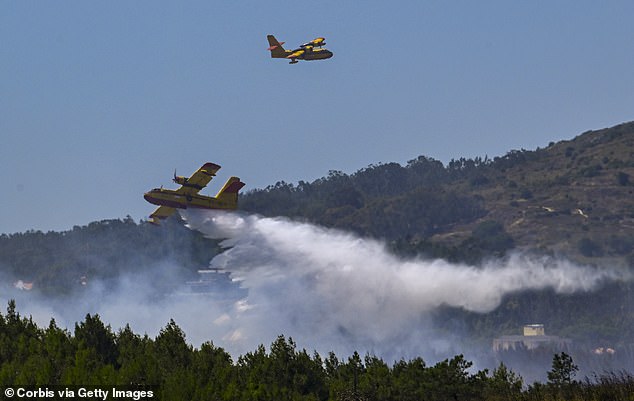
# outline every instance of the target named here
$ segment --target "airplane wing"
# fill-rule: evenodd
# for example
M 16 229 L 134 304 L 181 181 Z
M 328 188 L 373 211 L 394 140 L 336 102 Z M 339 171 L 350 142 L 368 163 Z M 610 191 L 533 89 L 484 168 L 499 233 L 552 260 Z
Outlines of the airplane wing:
M 318 37 L 300 46 L 302 48 L 309 46 L 318 46 L 320 47 L 326 44 L 325 40 L 326 39 L 322 37 Z
M 220 168 L 220 166 L 213 163 L 206 163 L 194 173 L 191 177 L 187 179 L 177 191 L 179 193 L 187 195 L 192 195 L 197 193 L 209 183 L 215 174 Z
M 298 50 L 286 56 L 287 59 L 290 59 L 299 57 L 305 53 L 305 50 L 301 49 L 303 50 Z
M 157 225 L 161 222 L 159 221 L 168 217 L 173 214 L 176 210 L 175 208 L 164 206 L 160 206 L 149 216 L 152 220 L 151 219 L 150 223 Z

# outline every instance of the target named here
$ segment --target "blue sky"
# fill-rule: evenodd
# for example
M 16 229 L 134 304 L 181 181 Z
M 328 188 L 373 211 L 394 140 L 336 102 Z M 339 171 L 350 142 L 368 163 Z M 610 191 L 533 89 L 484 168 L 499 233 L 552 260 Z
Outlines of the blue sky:
M 446 162 L 453 158 L 501 155 L 512 149 L 531 149 L 590 130 L 634 120 L 634 1 L 364 1 L 299 2 L 295 1 L 107 1 L 0 1 L 0 179 L 3 185 L 0 232 L 64 230 L 96 220 L 131 216 L 136 220 L 144 218 L 155 208 L 142 199 L 143 192 L 160 185 L 172 188 L 171 173 L 188 175 L 208 160 L 224 166 L 205 192 L 212 195 L 229 175 L 240 175 L 248 189 L 261 188 L 279 181 L 313 181 L 334 169 L 350 173 L 375 162 L 402 162 L 424 155 Z M 322 35 L 335 55 L 331 60 L 294 64 L 268 58 L 266 35 L 271 33 L 292 47 Z

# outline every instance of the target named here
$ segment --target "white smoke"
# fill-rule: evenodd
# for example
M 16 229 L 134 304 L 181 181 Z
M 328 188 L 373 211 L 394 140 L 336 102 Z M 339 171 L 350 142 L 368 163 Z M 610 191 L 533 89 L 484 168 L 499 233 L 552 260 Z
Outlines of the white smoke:
M 349 353 L 354 350 L 367 351 L 395 358 L 424 354 L 443 345 L 443 341 L 432 344 L 438 336 L 430 323 L 429 312 L 444 305 L 476 312 L 489 312 L 496 308 L 506 294 L 522 290 L 554 289 L 558 294 L 592 290 L 603 282 L 622 278 L 621 274 L 613 270 L 577 266 L 568 261 L 515 255 L 504 261 L 490 262 L 478 267 L 451 263 L 441 260 L 403 259 L 390 254 L 383 243 L 344 232 L 281 218 L 267 218 L 246 214 L 210 211 L 189 211 L 183 214 L 189 226 L 213 238 L 226 238 L 222 245 L 231 248 L 211 260 L 211 266 L 228 270 L 248 291 L 248 296 L 234 313 L 224 315 L 222 323 L 230 331 L 224 336 L 228 349 L 253 350 L 260 342 L 265 344 L 279 334 L 292 335 L 302 345 L 324 352 L 331 351 Z
M 72 333 L 76 322 L 84 321 L 86 314 L 98 314 L 104 324 L 110 325 L 114 332 L 129 324 L 135 333 L 156 337 L 172 318 L 183 329 L 189 342 L 197 346 L 206 341 L 211 341 L 224 336 L 224 330 L 212 321 L 228 311 L 226 303 L 197 294 L 192 294 L 184 283 L 186 279 L 177 273 L 180 269 L 175 261 L 166 262 L 144 267 L 131 266 L 131 271 L 113 280 L 89 280 L 88 284 L 69 295 L 52 296 L 39 294 L 36 290 L 30 291 L 8 290 L 0 291 L 0 298 L 6 306 L 9 299 L 15 299 L 18 313 L 24 316 L 31 316 L 39 327 L 47 327 L 51 318 L 55 319 L 57 325 L 66 328 Z M 165 289 L 165 282 L 176 283 L 167 293 Z M 7 281 L 7 278 L 0 278 L 0 282 Z M 133 267 L 140 271 L 133 272 Z
M 0 293 L 3 299 L 16 298 L 19 313 L 32 316 L 40 327 L 45 327 L 53 316 L 59 325 L 70 329 L 88 313 L 100 315 L 102 320 L 116 330 L 129 323 L 134 332 L 155 336 L 172 318 L 183 329 L 189 342 L 195 346 L 209 340 L 227 350 L 236 358 L 262 344 L 268 345 L 280 334 L 293 337 L 300 347 L 317 350 L 322 356 L 331 350 L 340 355 L 349 355 L 354 351 L 373 353 L 390 361 L 418 356 L 427 358 L 446 357 L 468 350 L 460 349 L 460 333 L 439 332 L 432 322 L 432 313 L 443 305 L 475 312 L 493 311 L 507 294 L 524 290 L 552 289 L 559 293 L 594 290 L 605 281 L 623 279 L 624 275 L 614 270 L 577 266 L 567 261 L 516 255 L 502 261 L 492 261 L 477 267 L 437 260 L 403 259 L 390 254 L 382 242 L 358 237 L 353 234 L 280 218 L 268 218 L 240 213 L 208 211 L 188 211 L 183 214 L 190 228 L 198 230 L 210 237 L 225 239 L 222 244 L 229 249 L 214 258 L 209 265 L 227 270 L 244 290 L 226 298 L 190 294 L 185 286 L 166 294 L 160 285 L 166 282 L 184 282 L 185 278 L 179 277 L 177 261 L 168 262 L 119 277 L 115 282 L 90 282 L 82 293 L 71 298 L 50 299 L 37 296 L 34 291 L 15 291 Z

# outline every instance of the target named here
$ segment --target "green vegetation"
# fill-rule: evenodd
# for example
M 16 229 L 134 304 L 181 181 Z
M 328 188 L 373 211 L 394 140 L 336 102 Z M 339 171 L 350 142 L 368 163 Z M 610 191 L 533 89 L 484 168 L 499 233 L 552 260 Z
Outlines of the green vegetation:
M 362 235 L 398 242 L 395 248 L 407 253 L 422 251 L 429 256 L 474 262 L 491 255 L 499 256 L 511 248 L 561 254 L 584 263 L 628 264 L 634 257 L 632 249 L 610 247 L 608 242 L 614 234 L 626 239 L 634 237 L 634 190 L 630 178 L 634 173 L 634 122 L 602 130 L 587 132 L 570 141 L 553 142 L 546 148 L 534 150 L 513 150 L 500 157 L 451 160 L 445 167 L 441 162 L 424 156 L 411 160 L 404 166 L 394 163 L 372 165 L 351 174 L 331 170 L 328 176 L 310 183 L 300 181 L 298 185 L 281 182 L 263 189 L 248 191 L 241 199 L 241 208 L 267 216 L 285 216 L 311 221 L 322 225 L 354 231 Z M 488 222 L 498 222 L 500 230 L 494 231 L 479 229 Z
M 107 220 L 91 223 L 84 227 L 75 226 L 72 230 L 64 232 L 49 232 L 31 231 L 9 235 L 5 234 L 0 235 L 0 265 L 3 274 L 2 278 L 10 282 L 20 280 L 34 283 L 34 289 L 47 295 L 58 297 L 78 289 L 96 279 L 106 283 L 119 277 L 124 273 L 133 274 L 154 269 L 159 265 L 169 263 L 173 265 L 174 273 L 184 277 L 195 274 L 196 270 L 207 265 L 210 259 L 221 251 L 216 242 L 205 238 L 199 233 L 188 229 L 177 219 L 168 219 L 161 230 L 147 223 L 137 224 L 129 217 L 122 220 Z M 160 279 L 156 284 L 159 292 L 167 286 L 180 283 L 170 283 Z
M 269 216 L 284 216 L 306 219 L 327 226 L 355 231 L 361 235 L 390 239 L 405 237 L 428 237 L 440 232 L 443 228 L 455 223 L 472 221 L 484 215 L 480 199 L 440 185 L 453 173 L 443 167 L 440 162 L 422 156 L 409 162 L 406 168 L 394 163 L 367 167 L 350 176 L 338 171 L 331 171 L 327 177 L 311 183 L 301 182 L 297 185 L 280 182 L 263 190 L 252 190 L 241 198 L 241 209 Z
M 345 360 L 330 352 L 324 360 L 318 353 L 309 354 L 305 349 L 298 350 L 293 339 L 279 336 L 268 349 L 261 345 L 254 351 L 238 357 L 236 361 L 221 348 L 208 341 L 197 348 L 187 344 L 185 334 L 173 321 L 169 322 L 154 339 L 133 333 L 128 326 L 115 333 L 96 316 L 87 315 L 84 321 L 76 324 L 73 334 L 57 326 L 52 319 L 47 329 L 41 329 L 30 319 L 19 316 L 14 302 L 10 300 L 6 314 L 0 314 L 0 386 L 33 385 L 123 385 L 158 386 L 159 400 L 442 400 L 629 400 L 634 388 L 634 378 L 628 375 L 609 374 L 580 382 L 572 380 L 577 368 L 569 355 L 562 353 L 554 356 L 548 382 L 524 387 L 522 379 L 501 363 L 493 372 L 472 370 L 473 364 L 461 355 L 427 366 L 423 359 L 399 360 L 391 366 L 376 356 L 367 355 L 363 358 L 356 352 Z
M 548 379 L 548 383 L 559 387 L 568 386 L 573 383 L 573 378 L 579 369 L 577 365 L 574 364 L 571 356 L 563 352 L 559 354 L 555 354 L 553 359 L 552 370 L 547 373 Z

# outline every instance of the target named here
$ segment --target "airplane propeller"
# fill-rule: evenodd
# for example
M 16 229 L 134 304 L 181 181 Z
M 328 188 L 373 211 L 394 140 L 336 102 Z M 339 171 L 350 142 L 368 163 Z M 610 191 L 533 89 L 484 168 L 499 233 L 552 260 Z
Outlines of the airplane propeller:
M 188 178 L 187 177 L 179 176 L 176 173 L 176 168 L 174 171 L 173 182 L 178 183 L 176 184 L 184 185 L 188 182 Z

